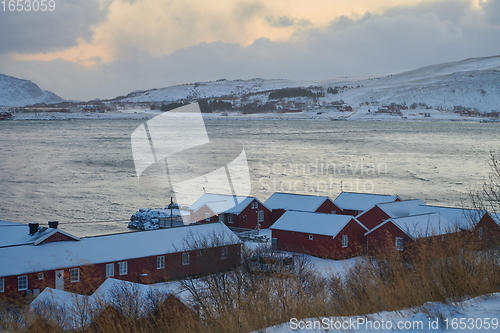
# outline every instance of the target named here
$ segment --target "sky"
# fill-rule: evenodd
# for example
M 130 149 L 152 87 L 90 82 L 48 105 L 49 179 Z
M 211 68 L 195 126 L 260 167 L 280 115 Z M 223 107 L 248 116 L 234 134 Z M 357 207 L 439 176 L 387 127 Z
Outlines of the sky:
M 0 73 L 30 80 L 66 99 L 84 100 L 113 98 L 137 90 L 166 87 L 171 85 L 222 79 L 278 78 L 300 80 L 320 80 L 346 76 L 362 76 L 391 74 L 439 63 L 500 54 L 500 0 L 211 0 L 51 0 L 55 6 L 54 11 L 10 11 L 0 3 Z

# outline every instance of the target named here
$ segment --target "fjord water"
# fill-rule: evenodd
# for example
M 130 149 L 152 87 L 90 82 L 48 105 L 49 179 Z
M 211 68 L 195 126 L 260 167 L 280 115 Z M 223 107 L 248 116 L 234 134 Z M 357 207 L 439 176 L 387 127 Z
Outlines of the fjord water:
M 363 121 L 269 120 L 206 119 L 205 122 L 210 139 L 234 139 L 244 144 L 252 183 L 252 195 L 264 200 L 275 191 L 328 195 L 333 198 L 342 190 L 388 194 L 397 194 L 404 199 L 419 198 L 430 204 L 460 207 L 467 204 L 467 192 L 479 185 L 488 178 L 490 151 L 499 149 L 499 124 L 471 122 Z M 26 223 L 31 222 L 45 223 L 49 220 L 59 220 L 63 229 L 80 236 L 125 231 L 129 216 L 140 208 L 163 208 L 170 200 L 171 190 L 164 172 L 164 164 L 150 167 L 139 180 L 136 176 L 131 147 L 131 132 L 146 120 L 58 120 L 54 121 L 0 121 L 0 219 Z

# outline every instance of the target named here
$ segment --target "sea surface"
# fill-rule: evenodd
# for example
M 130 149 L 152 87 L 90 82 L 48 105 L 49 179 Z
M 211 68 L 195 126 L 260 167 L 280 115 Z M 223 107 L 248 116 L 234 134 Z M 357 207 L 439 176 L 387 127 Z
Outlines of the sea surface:
M 243 144 L 248 162 L 252 186 L 251 194 L 264 201 L 275 191 L 327 195 L 334 198 L 342 191 L 396 194 L 405 199 L 418 198 L 430 204 L 458 207 L 469 206 L 468 192 L 480 186 L 488 177 L 490 151 L 499 151 L 500 124 L 471 122 L 364 121 L 282 120 L 258 120 L 206 119 L 205 123 L 210 139 L 235 139 Z M 32 222 L 45 223 L 50 220 L 58 220 L 65 231 L 81 236 L 128 231 L 126 226 L 131 214 L 141 208 L 163 208 L 170 202 L 172 191 L 167 179 L 158 171 L 148 171 L 138 180 L 135 170 L 131 146 L 131 133 L 146 120 L 88 120 L 21 121 L 0 121 L 0 220 L 28 223 Z

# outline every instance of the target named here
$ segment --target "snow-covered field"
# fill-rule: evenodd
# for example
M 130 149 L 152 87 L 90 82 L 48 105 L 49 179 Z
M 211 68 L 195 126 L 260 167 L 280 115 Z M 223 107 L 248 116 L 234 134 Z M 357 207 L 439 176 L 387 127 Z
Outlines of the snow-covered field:
M 389 312 L 382 312 L 363 316 L 341 317 L 332 317 L 301 319 L 292 318 L 287 322 L 257 332 L 261 333 L 276 333 L 295 332 L 299 333 L 340 332 L 365 333 L 374 332 L 387 333 L 392 332 L 423 333 L 446 332 L 450 333 L 463 332 L 500 332 L 500 293 L 495 293 L 461 301 L 452 302 L 448 304 L 429 302 L 419 307 Z

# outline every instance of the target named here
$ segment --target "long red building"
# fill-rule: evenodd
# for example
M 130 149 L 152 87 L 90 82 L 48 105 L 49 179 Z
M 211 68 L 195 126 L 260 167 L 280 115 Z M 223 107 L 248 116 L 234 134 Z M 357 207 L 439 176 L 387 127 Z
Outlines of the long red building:
M 142 231 L 82 238 L 73 237 L 55 239 L 35 244 L 5 246 L 0 248 L 0 297 L 15 298 L 29 294 L 37 294 L 46 287 L 81 293 L 90 292 L 96 289 L 106 278 L 111 277 L 122 280 L 147 283 L 164 281 L 186 276 L 202 275 L 232 268 L 240 264 L 241 242 L 222 222 L 201 225 L 192 225 L 181 227 L 148 231 Z M 27 236 L 39 239 L 36 232 L 31 234 L 28 225 L 13 226 L 1 228 L 4 236 L 11 227 L 16 233 L 24 229 Z M 53 228 L 46 228 L 40 232 L 66 235 Z

